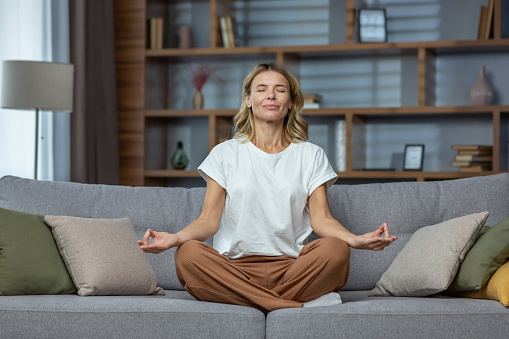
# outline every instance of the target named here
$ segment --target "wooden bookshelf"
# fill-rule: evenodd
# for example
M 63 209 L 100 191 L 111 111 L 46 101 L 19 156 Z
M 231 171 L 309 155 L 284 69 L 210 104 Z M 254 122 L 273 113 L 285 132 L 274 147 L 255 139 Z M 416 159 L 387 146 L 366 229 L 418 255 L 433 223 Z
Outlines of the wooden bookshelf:
M 163 185 L 165 178 L 200 178 L 196 170 L 182 171 L 147 168 L 148 149 L 152 147 L 149 135 L 149 128 L 155 126 L 162 130 L 176 121 L 197 119 L 206 121 L 208 132 L 204 146 L 206 152 L 213 148 L 221 138 L 228 138 L 231 131 L 231 119 L 238 110 L 233 108 L 196 110 L 188 109 L 168 109 L 167 87 L 171 77 L 168 67 L 174 64 L 193 62 L 226 61 L 234 63 L 247 58 L 254 61 L 268 59 L 286 65 L 298 77 L 301 65 L 309 60 L 321 60 L 325 62 L 342 58 L 375 58 L 381 56 L 413 56 L 417 65 L 417 97 L 415 106 L 397 107 L 329 107 L 303 111 L 305 117 L 323 117 L 327 119 L 345 119 L 347 142 L 346 171 L 337 173 L 341 179 L 395 179 L 420 181 L 449 179 L 491 174 L 507 171 L 507 152 L 509 105 L 477 106 L 436 106 L 436 59 L 443 56 L 509 53 L 509 42 L 502 29 L 504 19 L 501 0 L 495 0 L 494 38 L 487 40 L 459 40 L 379 43 L 363 44 L 355 42 L 355 9 L 353 0 L 346 0 L 346 43 L 338 44 L 291 46 L 249 46 L 230 48 L 218 47 L 220 39 L 216 18 L 221 15 L 234 15 L 230 1 L 213 0 L 196 2 L 207 6 L 209 22 L 209 45 L 190 49 L 168 48 L 155 50 L 147 49 L 146 20 L 155 14 L 168 17 L 169 6 L 190 3 L 185 1 L 171 0 L 114 0 L 115 14 L 119 121 L 120 165 L 121 184 L 139 186 L 145 185 L 148 178 L 152 184 L 160 178 Z M 493 171 L 472 173 L 449 171 L 416 172 L 392 171 L 355 171 L 353 149 L 356 140 L 363 137 L 357 134 L 356 127 L 369 124 L 371 118 L 402 119 L 419 116 L 425 121 L 444 116 L 465 119 L 475 116 L 490 121 L 492 127 L 493 161 Z M 157 148 L 165 148 L 164 143 Z

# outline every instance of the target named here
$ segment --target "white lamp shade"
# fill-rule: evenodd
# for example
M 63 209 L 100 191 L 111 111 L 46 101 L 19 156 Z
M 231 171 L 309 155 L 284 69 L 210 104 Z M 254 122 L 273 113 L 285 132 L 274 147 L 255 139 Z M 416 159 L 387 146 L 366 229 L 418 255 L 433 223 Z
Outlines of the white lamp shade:
M 1 104 L 3 108 L 26 109 L 35 109 L 61 111 L 72 111 L 73 95 L 73 84 L 74 66 L 70 64 L 46 62 L 22 61 L 17 61 L 12 60 L 3 62 L 2 81 L 2 89 Z

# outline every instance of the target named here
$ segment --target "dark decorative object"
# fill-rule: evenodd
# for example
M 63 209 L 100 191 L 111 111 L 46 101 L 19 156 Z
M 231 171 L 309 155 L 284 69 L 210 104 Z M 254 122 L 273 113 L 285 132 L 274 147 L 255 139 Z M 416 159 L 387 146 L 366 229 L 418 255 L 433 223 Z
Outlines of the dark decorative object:
M 193 97 L 193 107 L 195 110 L 199 110 L 203 109 L 204 103 L 204 98 L 201 90 L 208 80 L 209 80 L 216 74 L 214 74 L 218 69 L 217 67 L 207 64 L 202 64 L 195 68 L 191 68 L 192 74 L 192 78 L 196 91 Z M 221 80 L 221 78 L 216 75 L 217 80 Z
M 485 69 L 485 65 L 481 65 L 479 72 L 478 77 L 472 88 L 470 93 L 471 99 L 473 104 L 477 106 L 490 105 L 494 98 L 494 91 L 491 85 L 486 76 Z
M 189 160 L 183 149 L 183 143 L 179 141 L 177 145 L 177 149 L 173 155 L 171 159 L 171 163 L 173 168 L 177 170 L 183 170 L 188 166 L 189 162 Z

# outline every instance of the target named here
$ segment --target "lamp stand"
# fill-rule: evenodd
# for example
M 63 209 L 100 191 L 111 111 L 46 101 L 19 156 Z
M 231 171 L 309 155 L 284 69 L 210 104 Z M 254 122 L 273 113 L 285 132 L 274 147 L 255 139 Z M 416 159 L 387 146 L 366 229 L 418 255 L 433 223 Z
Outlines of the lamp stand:
M 38 167 L 38 156 L 39 136 L 39 110 L 40 109 L 36 108 L 35 132 L 35 152 L 34 171 L 34 179 L 38 180 L 37 179 Z

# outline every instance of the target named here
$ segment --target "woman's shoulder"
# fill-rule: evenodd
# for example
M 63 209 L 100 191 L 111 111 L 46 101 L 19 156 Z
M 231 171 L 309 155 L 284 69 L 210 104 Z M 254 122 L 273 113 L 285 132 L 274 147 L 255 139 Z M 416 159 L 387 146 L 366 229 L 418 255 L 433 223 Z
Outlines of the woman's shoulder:
M 242 144 L 241 139 L 235 138 L 234 139 L 230 139 L 222 142 L 218 144 L 212 149 L 211 153 L 214 152 L 222 152 L 220 153 L 229 152 L 236 152 Z
M 319 146 L 308 141 L 300 141 L 296 143 L 299 148 L 300 148 L 302 152 L 315 153 L 324 152 L 322 148 Z

